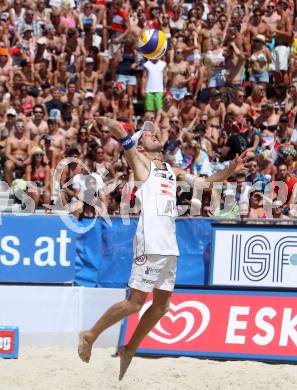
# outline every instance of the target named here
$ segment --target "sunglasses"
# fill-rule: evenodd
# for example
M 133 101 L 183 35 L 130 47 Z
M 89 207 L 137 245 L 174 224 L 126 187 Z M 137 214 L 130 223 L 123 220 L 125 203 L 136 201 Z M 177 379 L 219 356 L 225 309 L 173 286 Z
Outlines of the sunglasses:
M 79 136 L 80 135 L 86 135 L 88 133 L 86 132 L 80 132 Z
M 177 120 L 171 120 L 170 123 L 173 124 L 179 124 L 179 121 Z
M 176 54 L 183 54 L 183 52 L 181 51 L 176 51 Z
M 103 131 L 102 132 L 102 133 L 106 133 L 106 134 L 111 132 L 109 130 L 105 130 Z
M 33 155 L 38 156 L 39 156 L 39 157 L 44 155 L 42 154 L 44 153 L 37 153 Z
M 34 111 L 34 114 L 43 114 L 43 111 Z

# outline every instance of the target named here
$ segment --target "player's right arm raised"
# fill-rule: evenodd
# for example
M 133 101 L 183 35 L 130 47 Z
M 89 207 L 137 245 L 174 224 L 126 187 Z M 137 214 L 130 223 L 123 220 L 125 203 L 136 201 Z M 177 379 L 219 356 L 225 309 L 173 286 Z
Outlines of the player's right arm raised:
M 138 181 L 145 181 L 149 175 L 150 165 L 150 160 L 137 150 L 137 148 L 134 142 L 131 137 L 123 127 L 120 123 L 113 119 L 105 117 L 100 117 L 99 119 L 101 124 L 107 126 L 110 130 L 112 134 L 123 147 L 124 149 L 125 157 L 130 167 L 133 171 L 135 180 Z

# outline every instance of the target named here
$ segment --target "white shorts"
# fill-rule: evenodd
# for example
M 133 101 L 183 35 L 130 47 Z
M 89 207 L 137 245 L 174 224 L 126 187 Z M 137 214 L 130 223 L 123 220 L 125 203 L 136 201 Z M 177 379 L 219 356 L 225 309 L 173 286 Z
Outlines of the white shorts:
M 288 71 L 289 63 L 290 47 L 289 47 L 282 45 L 281 46 L 277 46 L 273 49 L 271 54 L 272 56 L 272 62 L 270 65 L 270 70 L 273 71 L 277 72 L 284 71 Z
M 134 259 L 133 262 L 130 279 L 128 285 L 132 288 L 145 292 L 150 292 L 155 288 L 160 290 L 173 291 L 175 283 L 176 277 L 176 264 L 177 260 L 176 256 L 152 255 L 144 255 Z

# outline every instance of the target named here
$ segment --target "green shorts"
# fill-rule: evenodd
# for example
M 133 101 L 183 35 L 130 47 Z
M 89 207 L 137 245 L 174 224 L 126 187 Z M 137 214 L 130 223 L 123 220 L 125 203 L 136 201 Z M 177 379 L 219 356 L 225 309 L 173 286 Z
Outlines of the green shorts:
M 145 112 L 151 112 L 159 110 L 163 108 L 163 92 L 158 92 L 152 93 L 154 92 L 149 93 L 149 92 L 145 94 Z

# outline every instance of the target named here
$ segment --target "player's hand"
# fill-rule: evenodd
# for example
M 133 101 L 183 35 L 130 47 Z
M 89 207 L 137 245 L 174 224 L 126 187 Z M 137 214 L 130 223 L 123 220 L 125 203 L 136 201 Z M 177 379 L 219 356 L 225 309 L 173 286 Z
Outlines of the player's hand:
M 231 174 L 242 173 L 247 173 L 248 171 L 249 165 L 247 162 L 248 157 L 244 157 L 244 154 L 241 154 L 239 157 L 238 153 L 235 158 L 231 161 L 229 168 Z

